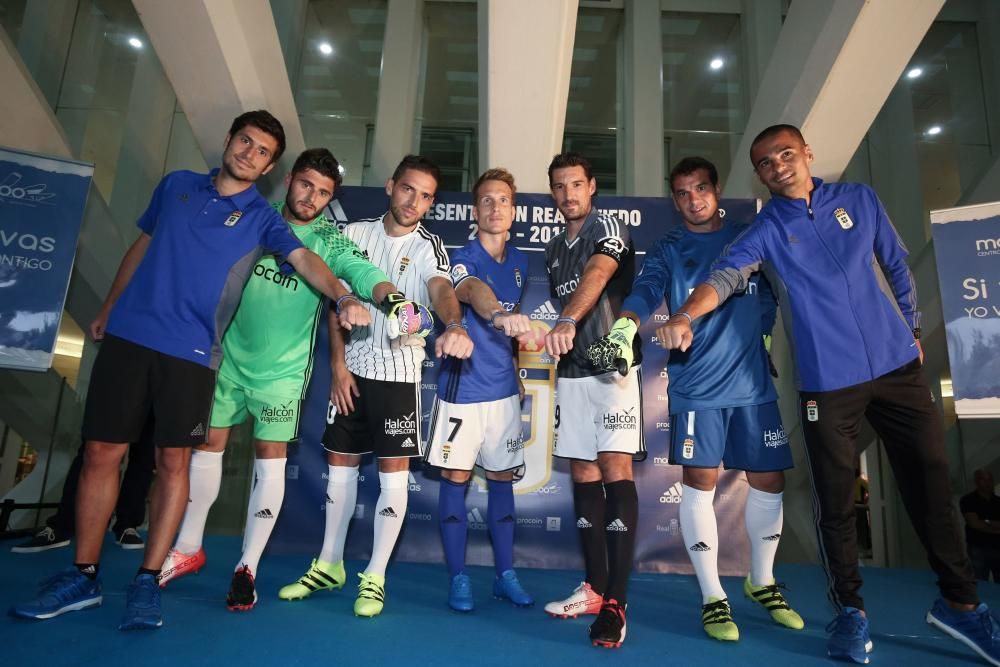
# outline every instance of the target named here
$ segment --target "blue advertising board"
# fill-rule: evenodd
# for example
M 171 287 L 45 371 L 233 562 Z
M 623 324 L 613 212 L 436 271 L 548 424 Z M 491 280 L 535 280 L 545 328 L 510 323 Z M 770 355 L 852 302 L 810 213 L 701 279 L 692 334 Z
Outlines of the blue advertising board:
M 0 148 L 0 367 L 44 371 L 50 367 L 75 255 L 82 219 L 93 171 L 93 165 Z
M 937 265 L 956 412 L 958 418 L 1000 418 L 1000 203 L 990 203 L 930 212 Z
M 550 293 L 543 252 L 544 244 L 561 230 L 563 222 L 549 195 L 518 193 L 511 242 L 529 254 L 528 286 L 520 309 L 532 319 L 535 335 L 520 345 L 520 370 L 527 394 L 522 406 L 526 468 L 524 477 L 515 484 L 517 515 L 515 563 L 521 567 L 580 568 L 583 560 L 578 547 L 568 461 L 552 457 L 556 367 L 543 349 L 543 338 L 558 316 L 559 304 Z M 641 571 L 691 572 L 680 532 L 678 511 L 681 494 L 681 468 L 667 465 L 669 422 L 667 411 L 666 370 L 667 353 L 654 343 L 654 331 L 666 317 L 663 307 L 639 329 L 643 340 L 643 418 L 648 456 L 634 467 L 640 503 L 635 562 Z M 329 368 L 328 337 L 324 329 L 317 343 L 314 375 L 304 404 L 300 442 L 290 448 L 285 503 L 269 547 L 277 551 L 317 552 L 322 541 L 327 467 L 320 441 L 325 425 L 330 383 Z M 395 557 L 408 561 L 444 562 L 437 519 L 438 473 L 416 461 L 412 462 L 407 520 Z M 726 472 L 721 475 L 716 500 L 721 546 L 719 564 L 723 574 L 746 574 L 749 552 L 742 514 L 747 486 L 742 473 Z M 644 251 L 681 220 L 669 199 L 600 196 L 594 200 L 597 208 L 613 212 L 630 230 L 641 264 Z M 439 193 L 424 223 L 452 249 L 465 244 L 476 232 L 469 193 Z M 372 543 L 372 514 L 379 494 L 377 470 L 372 460 L 363 461 L 356 509 L 345 551 L 347 558 L 368 558 Z M 483 477 L 476 475 L 467 499 L 470 532 L 467 555 L 469 564 L 492 564 L 492 555 L 485 523 L 487 495 Z M 343 187 L 327 214 L 340 222 L 381 215 L 388 203 L 382 188 Z M 421 429 L 427 434 L 438 372 L 438 361 L 428 357 L 423 366 Z M 757 200 L 722 200 L 728 218 L 748 224 L 757 212 Z

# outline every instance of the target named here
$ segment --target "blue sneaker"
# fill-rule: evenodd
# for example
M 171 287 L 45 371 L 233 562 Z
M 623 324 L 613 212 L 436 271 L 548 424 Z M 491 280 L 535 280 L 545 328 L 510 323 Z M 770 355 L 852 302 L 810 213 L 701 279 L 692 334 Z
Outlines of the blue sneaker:
M 126 598 L 126 609 L 118 630 L 154 629 L 162 626 L 160 591 L 155 575 L 147 574 L 139 574 L 128 587 Z
M 926 619 L 929 624 L 965 644 L 991 665 L 1000 666 L 1000 629 L 997 622 L 992 616 L 986 604 L 981 604 L 973 611 L 964 612 L 952 609 L 944 600 L 939 598 L 927 614 Z
M 79 572 L 74 565 L 62 571 L 42 582 L 38 597 L 34 600 L 16 605 L 8 610 L 12 616 L 35 619 L 48 619 L 68 612 L 97 607 L 102 604 L 102 587 L 99 579 L 92 580 Z
M 523 588 L 519 582 L 514 570 L 506 570 L 499 577 L 495 579 L 494 588 L 494 596 L 498 599 L 508 599 L 515 605 L 521 607 L 529 607 L 534 604 L 534 600 Z
M 826 631 L 832 633 L 828 641 L 828 655 L 835 659 L 864 664 L 870 663 L 868 653 L 872 652 L 873 645 L 871 640 L 868 619 L 855 607 L 844 607 L 838 615 L 827 626 Z
M 448 603 L 450 608 L 456 611 L 463 612 L 471 612 L 474 608 L 474 602 L 471 590 L 471 582 L 469 576 L 464 574 L 458 574 L 452 579 L 448 599 Z

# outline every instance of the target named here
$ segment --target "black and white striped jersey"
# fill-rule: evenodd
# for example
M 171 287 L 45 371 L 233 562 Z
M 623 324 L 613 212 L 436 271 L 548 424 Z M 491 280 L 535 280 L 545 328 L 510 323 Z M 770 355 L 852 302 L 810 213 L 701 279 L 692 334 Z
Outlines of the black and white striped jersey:
M 545 246 L 545 260 L 553 295 L 565 307 L 578 287 L 586 265 L 594 254 L 604 254 L 618 262 L 618 269 L 606 286 L 594 308 L 583 318 L 577 322 L 577 331 L 571 352 L 561 357 L 557 370 L 558 377 L 574 378 L 587 377 L 599 374 L 587 357 L 586 350 L 591 343 L 609 332 L 631 287 L 635 272 L 635 253 L 628 229 L 617 218 L 594 209 L 588 216 L 573 242 L 567 242 L 565 229 Z M 634 345 L 636 366 L 641 362 L 639 336 L 635 336 Z
M 441 239 L 424 228 L 419 222 L 412 232 L 400 237 L 391 237 L 386 234 L 383 223 L 385 213 L 381 217 L 354 222 L 345 227 L 344 234 L 358 246 L 375 266 L 379 267 L 405 296 L 431 308 L 427 284 L 432 278 L 440 277 L 451 282 L 449 259 Z M 419 382 L 422 363 L 425 357 L 424 339 L 417 336 L 402 336 L 392 341 L 387 336 L 386 316 L 382 310 L 369 302 L 364 302 L 371 315 L 371 325 L 353 328 L 346 350 L 346 362 L 349 370 L 356 375 L 372 380 L 406 382 Z

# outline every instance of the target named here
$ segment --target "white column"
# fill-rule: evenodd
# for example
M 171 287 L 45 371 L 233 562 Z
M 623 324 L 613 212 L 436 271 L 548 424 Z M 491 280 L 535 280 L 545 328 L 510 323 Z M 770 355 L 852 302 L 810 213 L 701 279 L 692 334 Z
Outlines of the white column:
M 212 168 L 220 163 L 225 137 L 233 118 L 246 111 L 263 108 L 271 112 L 284 126 L 287 148 L 281 163 L 287 169 L 305 146 L 269 2 L 265 0 L 133 0 L 134 5 L 185 114 L 207 163 Z M 285 169 L 276 168 L 271 181 L 276 183 Z
M 574 0 L 481 0 L 479 4 L 479 147 L 480 171 L 493 166 L 505 166 L 515 175 L 520 190 L 527 192 L 548 192 L 547 166 L 553 156 L 561 151 L 566 113 L 578 2 Z
M 364 179 L 364 185 L 382 185 L 405 154 L 415 151 L 418 137 L 415 132 L 415 127 L 421 68 L 421 50 L 424 37 L 423 0 L 389 0 L 383 47 L 382 67 L 380 75 L 373 146 L 371 156 L 371 169 Z
M 771 61 L 766 70 L 751 112 L 744 137 L 734 156 L 733 167 L 727 187 L 729 196 L 746 196 L 752 194 L 755 180 L 748 158 L 750 143 L 759 130 L 776 123 L 785 122 L 800 126 L 816 155 L 812 173 L 835 181 L 848 163 L 930 25 L 944 4 L 944 0 L 839 0 L 796 0 L 790 7 Z
M 618 132 L 624 148 L 619 164 L 622 183 L 620 189 L 623 195 L 640 196 L 662 196 L 664 192 L 664 136 L 661 13 L 659 0 L 627 0 L 625 4 L 624 75 L 624 107 Z

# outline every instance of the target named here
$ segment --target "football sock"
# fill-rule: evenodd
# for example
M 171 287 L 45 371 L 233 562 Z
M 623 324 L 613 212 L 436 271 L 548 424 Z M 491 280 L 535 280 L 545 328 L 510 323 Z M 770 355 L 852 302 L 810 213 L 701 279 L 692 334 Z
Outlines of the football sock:
M 595 592 L 604 595 L 607 589 L 608 579 L 608 562 L 605 525 L 605 505 L 604 486 L 601 481 L 593 482 L 573 482 L 574 507 L 577 518 L 577 526 L 584 557 L 586 580 Z
M 504 572 L 513 568 L 513 553 L 514 531 L 516 523 L 513 489 L 513 482 L 487 479 L 488 496 L 487 522 L 493 547 L 496 575 L 500 575 Z
M 189 499 L 174 548 L 186 554 L 193 554 L 201 548 L 208 514 L 219 493 L 222 476 L 223 452 L 212 452 L 195 449 L 191 454 L 189 473 L 190 482 Z
M 344 546 L 349 523 L 355 511 L 359 473 L 359 467 L 338 466 L 328 465 L 328 480 L 325 504 L 325 524 L 324 539 L 319 558 L 323 562 L 335 564 L 343 560 Z
M 718 533 L 716 517 L 713 505 L 715 490 L 703 491 L 683 484 L 679 514 L 684 544 L 693 565 L 702 594 L 702 604 L 706 604 L 712 596 L 720 600 L 727 597 L 719 579 L 717 562 L 718 542 Z
M 604 484 L 606 496 L 605 527 L 609 567 L 609 581 L 605 598 L 614 599 L 624 605 L 627 600 L 627 592 L 628 580 L 632 570 L 638 514 L 638 498 L 635 483 L 631 480 L 622 480 Z
M 442 478 L 439 489 L 438 510 L 443 547 L 450 578 L 460 574 L 464 568 L 468 525 L 465 502 L 465 497 L 468 483 L 458 483 Z
M 404 470 L 390 473 L 379 473 L 381 491 L 376 506 L 374 521 L 374 536 L 371 560 L 365 570 L 367 574 L 385 575 L 386 569 L 406 515 L 408 500 L 409 472 Z
M 235 569 L 240 569 L 245 563 L 256 577 L 259 561 L 276 522 L 282 505 L 285 488 L 285 470 L 286 458 L 278 459 L 256 459 L 255 466 L 256 480 L 249 501 L 244 537 L 242 556 Z
M 773 579 L 773 566 L 781 534 L 783 518 L 783 493 L 768 493 L 750 487 L 745 506 L 745 523 L 751 546 L 751 564 L 750 579 L 753 586 L 769 585 Z
M 91 580 L 95 580 L 97 578 L 99 571 L 99 563 L 73 563 L 79 572 Z

